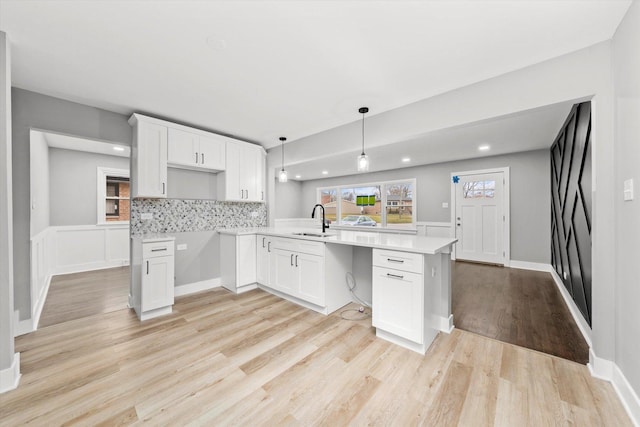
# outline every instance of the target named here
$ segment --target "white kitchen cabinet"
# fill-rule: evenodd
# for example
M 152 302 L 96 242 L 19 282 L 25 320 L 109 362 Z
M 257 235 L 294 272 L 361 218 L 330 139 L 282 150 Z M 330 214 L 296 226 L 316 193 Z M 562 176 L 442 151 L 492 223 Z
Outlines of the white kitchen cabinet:
M 375 248 L 372 252 L 372 324 L 376 329 L 376 336 L 424 354 L 440 329 L 435 307 L 440 299 L 438 295 L 439 283 L 443 274 L 448 271 L 446 263 L 441 265 L 436 260 L 442 256 L 431 257 L 421 254 Z
M 167 198 L 167 173 L 168 127 L 146 120 L 145 116 L 134 114 L 128 122 L 134 127 L 134 135 L 131 154 L 131 198 Z
M 373 287 L 372 292 L 373 300 L 372 304 L 375 308 L 372 313 L 372 325 L 385 331 L 414 342 L 422 343 L 423 313 L 424 290 L 422 274 L 418 274 L 405 271 L 373 266 Z
M 219 175 L 218 184 L 218 196 L 219 200 L 236 201 L 261 202 L 265 200 L 264 187 L 265 158 L 264 151 L 261 147 L 252 144 L 232 141 L 228 141 L 226 147 L 226 167 L 225 171 Z
M 257 239 L 256 279 L 257 283 L 263 285 L 270 286 L 271 280 L 270 282 L 271 245 L 271 240 L 269 236 L 263 235 L 258 235 Z
M 136 312 L 140 320 L 145 320 L 166 314 L 171 313 L 174 300 L 174 238 L 170 237 L 149 239 L 135 238 L 131 241 L 132 264 L 131 272 L 130 305 Z
M 241 293 L 256 288 L 256 259 L 257 255 L 256 242 L 256 235 L 233 235 L 221 234 L 220 238 L 221 262 L 221 282 L 223 287 L 235 293 Z
M 352 252 L 350 247 L 338 245 L 332 245 L 330 249 L 322 242 L 291 238 L 273 237 L 264 239 L 268 251 L 269 273 L 269 283 L 257 282 L 266 289 L 275 291 L 279 295 L 317 311 L 328 314 L 349 303 L 351 298 L 345 279 L 346 272 L 352 270 Z M 259 255 L 262 248 L 258 248 Z
M 177 128 L 169 127 L 168 132 L 168 165 L 174 167 L 198 170 L 220 171 L 225 169 L 225 165 L 226 161 L 225 157 L 226 145 L 225 137 L 200 133 L 192 132 Z

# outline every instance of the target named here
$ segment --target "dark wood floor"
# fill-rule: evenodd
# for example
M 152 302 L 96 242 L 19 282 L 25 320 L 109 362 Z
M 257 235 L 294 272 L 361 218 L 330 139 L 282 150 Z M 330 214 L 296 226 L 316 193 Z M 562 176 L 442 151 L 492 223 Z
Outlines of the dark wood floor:
M 119 267 L 114 268 L 53 276 L 38 327 L 43 327 L 91 316 L 102 313 L 106 313 L 127 308 L 129 288 L 129 267 Z
M 455 327 L 502 341 L 560 357 L 583 364 L 588 362 L 588 347 L 564 302 L 562 297 L 549 273 L 508 268 L 454 261 L 452 271 L 452 307 Z

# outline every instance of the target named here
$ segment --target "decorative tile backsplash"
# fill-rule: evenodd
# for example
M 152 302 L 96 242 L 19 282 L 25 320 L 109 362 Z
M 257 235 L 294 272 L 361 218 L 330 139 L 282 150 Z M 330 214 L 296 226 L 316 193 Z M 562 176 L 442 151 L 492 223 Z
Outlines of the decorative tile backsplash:
M 265 203 L 235 202 L 227 202 L 211 200 L 157 199 L 132 199 L 131 204 L 131 213 L 130 226 L 132 235 L 140 235 L 150 233 L 166 233 L 204 231 L 210 231 L 220 228 L 242 228 L 266 226 L 267 222 L 267 212 Z M 142 213 L 150 213 L 154 216 L 152 220 L 141 220 Z

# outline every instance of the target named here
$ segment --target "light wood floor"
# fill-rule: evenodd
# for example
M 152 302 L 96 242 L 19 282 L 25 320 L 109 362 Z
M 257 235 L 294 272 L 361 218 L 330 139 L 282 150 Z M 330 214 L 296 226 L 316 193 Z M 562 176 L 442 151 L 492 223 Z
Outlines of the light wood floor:
M 119 267 L 107 269 L 53 276 L 38 327 L 44 327 L 94 315 L 123 309 L 127 307 L 129 290 L 129 267 Z
M 122 425 L 146 422 L 152 425 L 395 425 L 464 426 L 631 425 L 610 384 L 593 378 L 583 365 L 460 330 L 438 336 L 425 357 L 376 338 L 369 319 L 356 322 L 342 319 L 339 313 L 326 317 L 258 290 L 237 296 L 219 289 L 176 299 L 174 314 L 141 323 L 130 310 L 112 311 L 47 327 L 16 339 L 16 350 L 21 352 L 23 377 L 19 389 L 0 395 L 0 412 L 3 426 L 31 425 Z
M 584 364 L 589 362 L 589 348 L 549 273 L 462 262 L 454 262 L 452 272 L 452 309 L 454 317 L 454 325 L 458 328 L 485 336 L 564 358 Z

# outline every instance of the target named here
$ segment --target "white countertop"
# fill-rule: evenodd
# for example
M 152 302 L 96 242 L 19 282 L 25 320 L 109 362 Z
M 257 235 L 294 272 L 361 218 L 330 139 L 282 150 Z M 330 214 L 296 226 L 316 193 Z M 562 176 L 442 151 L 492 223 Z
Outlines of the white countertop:
M 175 237 L 164 233 L 146 233 L 148 234 L 135 235 L 131 236 L 131 240 L 140 240 L 144 243 L 148 243 L 166 241 L 175 241 Z
M 248 235 L 257 234 L 323 242 L 330 244 L 339 244 L 401 251 L 425 254 L 450 253 L 451 247 L 458 239 L 452 238 L 393 233 L 383 233 L 368 231 L 342 230 L 326 229 L 330 236 L 321 237 L 296 235 L 292 233 L 309 232 L 321 233 L 320 228 L 300 228 L 265 227 L 261 228 L 225 229 L 216 230 L 221 234 L 236 235 Z

